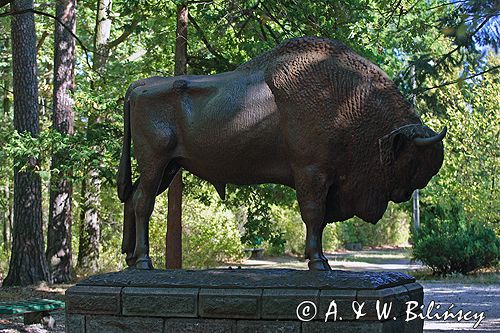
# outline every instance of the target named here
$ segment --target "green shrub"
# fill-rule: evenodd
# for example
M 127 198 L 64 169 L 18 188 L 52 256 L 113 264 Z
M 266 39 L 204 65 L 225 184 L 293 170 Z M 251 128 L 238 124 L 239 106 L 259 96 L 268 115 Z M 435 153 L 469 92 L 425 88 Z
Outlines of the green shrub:
M 285 241 L 280 253 L 279 248 L 275 247 L 271 247 L 268 253 L 274 255 L 290 254 L 294 255 L 303 256 L 305 248 L 305 233 L 306 235 L 305 225 L 301 218 L 300 214 L 297 208 L 295 207 L 290 208 L 281 206 L 272 206 L 271 215 L 275 229 L 281 232 Z
M 405 211 L 394 205 L 392 203 L 381 221 L 376 225 L 372 225 L 357 218 L 351 219 L 345 222 L 333 223 L 327 225 L 323 232 L 323 247 L 324 251 L 333 251 L 338 249 L 347 243 L 360 243 L 366 246 L 395 245 L 407 245 L 409 236 L 410 218 Z M 272 205 L 271 214 L 273 229 L 279 230 L 282 234 L 285 241 L 284 246 L 284 250 L 281 254 L 276 246 L 270 246 L 266 249 L 268 254 L 275 255 L 280 255 L 284 253 L 301 256 L 304 254 L 306 230 L 305 225 L 301 218 L 297 205 L 290 207 Z
M 125 260 L 125 254 L 121 254 L 121 249 L 123 221 L 123 217 L 122 212 L 124 208 L 120 205 L 114 205 L 113 203 L 116 198 L 116 191 L 114 188 L 102 187 L 100 196 L 101 200 L 99 214 L 101 220 L 100 241 L 99 270 L 105 272 L 121 270 L 127 267 Z M 165 268 L 156 261 L 154 261 L 155 268 Z M 73 232 L 74 236 L 77 236 L 77 233 Z M 73 249 L 77 249 L 77 247 L 73 247 Z
M 283 244 L 281 247 L 269 244 L 266 253 L 272 255 L 278 255 L 289 254 L 299 256 L 303 256 L 305 251 L 305 246 L 306 228 L 299 211 L 297 204 L 292 205 L 294 206 L 288 207 L 273 205 L 271 211 L 271 215 L 273 228 L 280 231 L 284 240 Z M 323 234 L 323 249 L 326 251 L 332 251 L 337 249 L 340 247 L 340 243 L 337 233 L 337 225 L 334 222 L 325 228 Z
M 240 233 L 237 226 L 236 218 L 232 212 L 214 201 L 203 203 L 186 195 L 183 199 L 182 212 L 182 261 L 183 268 L 208 268 L 215 267 L 226 261 L 237 261 L 243 258 L 243 246 L 240 239 Z M 156 268 L 165 268 L 165 263 L 166 230 L 167 202 L 166 195 L 158 196 L 150 226 L 150 255 Z
M 388 208 L 382 219 L 375 225 L 365 222 L 358 218 L 353 218 L 347 221 L 338 223 L 338 233 L 339 241 L 344 245 L 348 243 L 360 243 L 364 246 L 400 245 L 406 245 L 409 237 L 410 219 L 409 215 L 399 207 L 392 203 L 390 203 Z
M 326 226 L 323 232 L 323 250 L 326 251 L 334 251 L 342 247 L 342 242 L 340 238 L 339 232 L 340 232 L 339 224 L 337 223 L 331 223 Z
M 204 268 L 213 267 L 219 265 L 223 262 L 241 260 L 243 256 L 243 246 L 240 239 L 240 235 L 234 214 L 229 210 L 214 204 L 207 206 L 193 200 L 183 203 L 183 268 Z
M 4 250 L 3 245 L 4 244 L 0 243 L 1 248 L 0 249 L 0 283 L 7 275 L 9 266 L 10 256 L 10 250 Z
M 413 236 L 413 257 L 421 261 L 432 269 L 435 274 L 461 273 L 466 274 L 481 268 L 485 268 L 498 265 L 500 257 L 500 240 L 492 229 L 479 222 L 467 221 L 463 209 L 456 202 L 449 207 L 433 206 L 426 209 L 420 229 Z

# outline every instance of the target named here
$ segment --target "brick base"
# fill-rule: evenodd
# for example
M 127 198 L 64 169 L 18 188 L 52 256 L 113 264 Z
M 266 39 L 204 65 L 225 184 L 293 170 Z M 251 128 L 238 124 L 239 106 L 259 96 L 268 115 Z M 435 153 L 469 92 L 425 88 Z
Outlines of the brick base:
M 66 333 L 117 332 L 202 333 L 206 332 L 259 333 L 273 333 L 277 332 L 304 333 L 337 332 L 418 333 L 423 331 L 423 320 L 406 321 L 407 301 L 423 302 L 423 288 L 411 277 L 401 273 L 369 273 L 336 271 L 328 272 L 317 272 L 286 270 L 217 270 L 189 271 L 177 270 L 155 271 L 126 270 L 92 277 L 77 284 L 66 291 Z M 310 308 L 301 308 L 298 312 L 305 320 L 298 319 L 297 308 L 305 300 Z M 384 304 L 389 311 L 386 317 L 378 318 Z M 325 323 L 325 314 L 336 309 L 336 315 L 330 314 Z M 364 315 L 357 318 L 354 309 L 359 309 Z

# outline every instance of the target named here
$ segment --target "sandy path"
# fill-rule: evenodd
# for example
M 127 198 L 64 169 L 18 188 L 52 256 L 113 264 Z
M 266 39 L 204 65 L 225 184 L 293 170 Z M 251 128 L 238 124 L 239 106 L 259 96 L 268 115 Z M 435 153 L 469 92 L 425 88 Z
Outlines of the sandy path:
M 429 305 L 432 300 L 442 305 L 438 312 L 441 314 L 449 308 L 450 304 L 454 303 L 454 307 L 450 311 L 454 313 L 461 309 L 478 313 L 483 312 L 485 317 L 480 326 L 475 329 L 471 328 L 476 321 L 474 320 L 468 322 L 447 321 L 440 321 L 433 320 L 425 322 L 424 329 L 425 333 L 446 332 L 475 332 L 479 333 L 486 332 L 500 332 L 500 284 L 493 284 L 489 285 L 479 284 L 472 284 L 468 285 L 455 283 L 447 283 L 426 281 L 421 283 L 424 287 L 424 304 Z

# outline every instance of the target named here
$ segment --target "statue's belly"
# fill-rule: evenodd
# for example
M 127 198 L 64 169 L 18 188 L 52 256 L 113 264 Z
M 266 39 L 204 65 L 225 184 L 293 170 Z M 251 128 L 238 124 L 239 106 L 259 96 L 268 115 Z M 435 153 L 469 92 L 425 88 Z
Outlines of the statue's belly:
M 204 179 L 215 182 L 240 184 L 277 183 L 291 185 L 291 171 L 286 147 L 279 128 L 266 126 L 256 127 L 240 133 L 228 132 L 225 136 L 223 131 L 204 140 L 200 136 L 192 142 L 183 141 L 182 153 L 177 159 L 178 163 L 194 174 Z
M 244 185 L 268 183 L 284 184 L 293 187 L 293 180 L 289 166 L 285 163 L 280 163 L 277 161 L 273 163 L 258 164 L 251 161 L 243 164 L 238 163 L 230 164 L 221 164 L 216 161 L 212 160 L 201 163 L 198 161 L 190 159 L 180 159 L 179 164 L 184 168 L 199 177 L 213 183 L 218 183 Z

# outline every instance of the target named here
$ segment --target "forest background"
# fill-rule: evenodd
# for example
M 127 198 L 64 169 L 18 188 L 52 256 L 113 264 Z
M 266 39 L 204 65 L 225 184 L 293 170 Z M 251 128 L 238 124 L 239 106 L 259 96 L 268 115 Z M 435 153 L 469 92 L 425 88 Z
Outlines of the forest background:
M 192 74 L 213 74 L 233 70 L 240 64 L 272 48 L 288 38 L 312 35 L 340 40 L 378 65 L 392 78 L 426 124 L 436 131 L 446 125 L 449 130 L 445 142 L 445 162 L 440 172 L 420 194 L 421 232 L 412 230 L 411 203 L 390 206 L 381 222 L 374 226 L 355 218 L 343 223 L 329 225 L 325 231 L 325 248 L 330 251 L 355 242 L 367 246 L 415 244 L 415 257 L 434 256 L 427 262 L 436 272 L 452 271 L 449 257 L 444 265 L 437 253 L 445 251 L 467 258 L 487 257 L 486 263 L 465 263 L 464 272 L 487 266 L 498 267 L 500 226 L 498 182 L 500 117 L 500 59 L 498 52 L 500 37 L 500 2 L 490 0 L 384 0 L 312 1 L 290 0 L 205 0 L 181 1 L 117 0 L 59 1 L 1 0 L 0 5 L 0 181 L 0 281 L 7 277 L 4 285 L 27 284 L 42 280 L 66 283 L 76 276 L 124 268 L 125 260 L 120 251 L 123 209 L 116 195 L 115 180 L 123 134 L 123 97 L 129 84 L 138 79 L 157 75 L 173 76 L 179 9 L 187 9 L 187 73 Z M 303 255 L 305 233 L 292 189 L 272 184 L 243 187 L 229 186 L 226 201 L 221 201 L 212 185 L 184 171 L 183 176 L 183 267 L 212 267 L 224 262 L 241 260 L 245 247 L 264 247 L 269 255 Z M 156 267 L 164 267 L 167 195 L 158 196 L 151 224 L 151 253 Z M 29 77 L 29 64 L 38 69 Z M 33 90 L 21 90 L 20 81 Z M 32 256 L 31 267 L 23 256 Z M 28 105 L 24 101 L 30 98 L 35 102 Z

